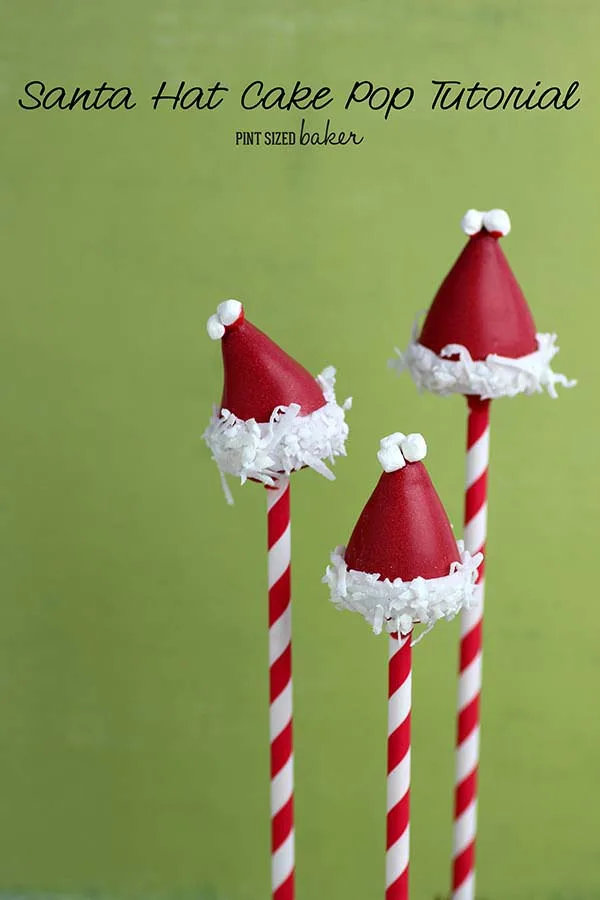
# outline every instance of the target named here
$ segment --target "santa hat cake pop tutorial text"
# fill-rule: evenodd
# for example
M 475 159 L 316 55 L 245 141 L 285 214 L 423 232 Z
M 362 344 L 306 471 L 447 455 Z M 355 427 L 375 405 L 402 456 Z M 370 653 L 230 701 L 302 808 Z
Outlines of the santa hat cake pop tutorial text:
M 573 81 L 566 87 L 536 81 L 533 85 L 488 85 L 479 81 L 468 84 L 453 79 L 443 80 L 432 79 L 430 92 L 421 92 L 426 94 L 432 110 L 569 110 L 575 109 L 581 102 L 579 81 Z M 30 80 L 24 85 L 22 95 L 16 99 L 21 110 L 134 110 L 138 104 L 132 87 L 128 85 L 115 86 L 106 80 L 94 87 L 51 85 L 42 80 Z M 237 93 L 242 110 L 317 111 L 330 107 L 337 99 L 330 87 L 325 85 L 314 87 L 299 80 L 292 85 L 269 85 L 261 80 L 252 80 Z M 226 84 L 218 80 L 203 86 L 183 81 L 170 83 L 163 80 L 158 89 L 148 97 L 153 109 L 209 111 L 219 109 L 232 91 Z M 417 98 L 417 89 L 412 85 L 383 85 L 364 79 L 355 81 L 351 88 L 343 93 L 343 110 L 367 109 L 378 112 L 387 120 L 394 114 L 410 107 Z

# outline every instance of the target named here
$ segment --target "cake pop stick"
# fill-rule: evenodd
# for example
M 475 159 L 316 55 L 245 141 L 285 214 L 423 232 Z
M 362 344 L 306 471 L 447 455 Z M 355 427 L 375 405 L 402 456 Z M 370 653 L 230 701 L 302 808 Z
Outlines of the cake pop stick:
M 460 643 L 457 711 L 452 882 L 456 896 L 474 897 L 474 854 L 476 831 L 476 809 L 480 722 L 480 697 L 482 682 L 482 628 L 484 597 L 484 561 L 478 570 L 476 602 L 471 609 L 463 611 L 460 624 Z M 469 395 L 468 399 L 466 478 L 464 521 L 465 547 L 472 553 L 485 551 L 487 527 L 487 475 L 489 455 L 489 424 L 490 400 Z
M 411 742 L 412 674 L 412 631 L 401 637 L 395 634 L 389 636 L 388 697 L 387 776 L 386 793 L 387 802 L 386 823 L 386 900 L 403 900 L 408 897 L 409 854 L 410 846 L 410 784 Z
M 376 633 L 390 633 L 388 692 L 388 740 L 386 842 L 386 900 L 407 900 L 409 895 L 411 686 L 412 682 L 411 650 L 413 629 L 421 623 L 429 631 L 439 619 L 450 619 L 471 603 L 481 554 L 471 555 L 455 538 L 443 506 L 433 486 L 423 462 L 427 448 L 422 435 L 396 433 L 381 440 L 378 456 L 383 472 L 353 531 L 347 547 L 336 547 L 323 580 L 330 587 L 330 599 L 338 609 L 347 609 L 361 613 Z
M 234 299 L 222 302 L 207 323 L 209 337 L 221 341 L 224 370 L 224 386 L 220 408 L 215 408 L 204 438 L 219 469 L 228 502 L 233 502 L 226 480 L 227 475 L 238 476 L 243 484 L 247 480 L 261 482 L 267 489 L 267 546 L 268 550 L 270 735 L 271 787 L 271 886 L 273 900 L 295 900 L 295 877 L 293 745 L 291 596 L 290 493 L 289 478 L 292 472 L 308 466 L 330 479 L 335 478 L 325 462 L 345 453 L 345 443 L 348 433 L 344 412 L 350 407 L 350 400 L 338 406 L 334 394 L 335 369 L 326 368 L 317 379 L 246 319 L 242 305 Z
M 486 540 L 490 401 L 495 398 L 546 391 L 555 399 L 557 385 L 571 387 L 576 383 L 552 371 L 550 362 L 558 350 L 555 334 L 537 332 L 528 304 L 500 246 L 499 239 L 509 233 L 511 225 L 506 211 L 496 209 L 486 212 L 469 210 L 462 219 L 462 228 L 470 239 L 442 284 L 426 316 L 421 331 L 415 326 L 410 344 L 391 364 L 400 371 L 408 369 L 418 388 L 442 395 L 457 393 L 465 395 L 468 405 L 466 486 L 465 501 L 465 546 L 472 554 L 484 549 Z M 475 849 L 477 825 L 477 780 L 479 753 L 483 602 L 483 569 L 479 571 L 476 608 L 462 612 L 459 673 L 452 882 L 453 900 L 475 900 Z
M 279 487 L 267 489 L 269 616 L 269 679 L 270 701 L 269 729 L 270 743 L 270 795 L 272 874 L 272 891 L 277 900 L 288 900 L 294 896 L 294 860 L 295 856 L 294 817 L 293 729 L 292 716 L 291 597 L 290 491 L 288 479 L 283 479 Z

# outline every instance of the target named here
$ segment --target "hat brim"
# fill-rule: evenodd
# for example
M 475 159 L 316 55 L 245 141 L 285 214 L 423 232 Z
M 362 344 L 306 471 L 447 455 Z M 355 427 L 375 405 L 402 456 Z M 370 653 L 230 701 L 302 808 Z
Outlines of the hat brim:
M 297 404 L 275 407 L 268 423 L 259 423 L 254 419 L 242 420 L 226 409 L 214 408 L 211 420 L 203 436 L 222 475 L 230 474 L 239 477 L 242 484 L 250 479 L 272 486 L 278 484 L 283 476 L 307 466 L 332 480 L 334 476 L 324 461 L 333 463 L 336 456 L 346 455 L 345 444 L 348 434 L 345 412 L 351 405 L 351 397 L 339 406 L 335 397 L 335 368 L 327 367 L 317 378 L 326 401 L 322 407 L 306 416 L 300 415 L 301 407 Z
M 493 399 L 521 394 L 541 393 L 545 389 L 551 397 L 557 398 L 556 384 L 571 387 L 577 384 L 564 376 L 553 372 L 550 362 L 558 351 L 555 334 L 537 333 L 538 350 L 521 358 L 510 358 L 492 354 L 488 355 L 485 360 L 473 360 L 467 348 L 458 344 L 450 344 L 444 347 L 439 355 L 418 342 L 415 328 L 412 339 L 404 353 L 395 349 L 397 357 L 389 362 L 390 367 L 400 372 L 409 371 L 418 389 L 442 395 L 457 393 L 465 395 L 476 395 L 484 399 Z
M 410 581 L 381 579 L 378 573 L 369 573 L 348 569 L 344 557 L 346 547 L 340 546 L 331 554 L 331 561 L 322 580 L 330 589 L 330 599 L 337 609 L 359 612 L 371 626 L 375 635 L 381 632 L 407 634 L 418 624 L 424 624 L 428 631 L 440 619 L 452 620 L 463 608 L 469 608 L 475 603 L 475 586 L 478 568 L 483 558 L 481 552 L 473 556 L 464 549 L 463 541 L 458 541 L 460 562 L 453 563 L 448 574 L 440 578 L 427 579 L 419 577 Z

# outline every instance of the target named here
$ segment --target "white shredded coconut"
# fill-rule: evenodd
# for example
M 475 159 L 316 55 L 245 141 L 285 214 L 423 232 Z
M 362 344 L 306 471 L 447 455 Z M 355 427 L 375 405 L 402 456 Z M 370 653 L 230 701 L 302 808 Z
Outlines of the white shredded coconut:
M 431 579 L 418 577 L 410 581 L 381 579 L 378 573 L 367 573 L 348 569 L 344 557 L 346 547 L 340 546 L 331 554 L 331 561 L 322 580 L 330 589 L 330 601 L 340 610 L 346 609 L 360 613 L 371 626 L 375 634 L 379 634 L 384 630 L 389 633 L 408 634 L 416 624 L 425 624 L 426 630 L 417 640 L 424 636 L 441 618 L 452 620 L 463 607 L 467 609 L 474 605 L 477 570 L 484 556 L 480 552 L 473 556 L 464 549 L 463 541 L 457 541 L 461 561 L 453 563 L 447 576 Z
M 351 397 L 340 406 L 335 399 L 335 369 L 329 366 L 317 378 L 327 402 L 323 407 L 305 416 L 299 415 L 300 406 L 296 404 L 275 407 L 268 423 L 258 423 L 253 418 L 244 422 L 227 409 L 214 408 L 210 423 L 203 436 L 221 473 L 227 500 L 233 502 L 223 477 L 227 474 L 238 476 L 243 485 L 249 477 L 270 486 L 277 485 L 293 471 L 308 466 L 330 480 L 336 478 L 323 460 L 334 462 L 335 456 L 346 455 L 345 444 L 349 431 L 344 412 L 351 407 Z
M 479 395 L 482 399 L 495 399 L 501 397 L 540 392 L 545 388 L 551 397 L 557 398 L 556 384 L 572 388 L 577 381 L 567 379 L 565 375 L 554 373 L 550 365 L 552 359 L 558 351 L 555 334 L 537 334 L 538 350 L 521 358 L 509 358 L 491 354 L 483 361 L 474 361 L 467 348 L 458 344 L 449 344 L 442 349 L 440 356 L 418 342 L 418 328 L 415 323 L 412 339 L 404 353 L 395 348 L 398 357 L 389 361 L 389 366 L 400 372 L 408 369 L 418 389 L 444 395 L 455 393 Z M 444 358 L 458 354 L 458 361 Z

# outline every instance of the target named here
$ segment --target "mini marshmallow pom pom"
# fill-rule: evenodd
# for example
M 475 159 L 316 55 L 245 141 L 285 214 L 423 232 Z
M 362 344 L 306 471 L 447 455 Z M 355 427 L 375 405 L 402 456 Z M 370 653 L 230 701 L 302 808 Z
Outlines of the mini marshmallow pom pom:
M 381 449 L 377 452 L 377 457 L 385 473 L 389 473 L 397 471 L 405 466 L 406 462 L 399 445 L 390 443 L 384 444 L 382 441 Z
M 480 232 L 483 226 L 483 222 L 484 214 L 477 210 L 471 209 L 466 212 L 461 221 L 461 228 L 469 237 Z
M 213 340 L 219 340 L 225 335 L 225 328 L 217 315 L 213 314 L 207 321 L 207 330 L 209 337 Z
M 403 468 L 407 462 L 410 463 L 420 461 L 426 457 L 427 447 L 425 440 L 421 434 L 415 433 L 407 435 L 398 432 L 381 439 L 379 451 L 377 457 L 384 471 L 390 473 Z
M 483 213 L 483 225 L 488 232 L 500 234 L 501 236 L 505 236 L 511 231 L 511 224 L 509 216 L 506 211 L 499 209 L 494 209 Z
M 242 312 L 242 304 L 236 300 L 230 299 L 220 303 L 217 308 L 217 315 L 219 319 L 224 326 L 228 326 L 234 324 L 237 320 Z
M 427 445 L 423 435 L 416 433 L 408 435 L 401 443 L 402 454 L 408 463 L 422 461 L 426 456 L 427 452 Z

